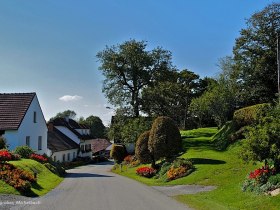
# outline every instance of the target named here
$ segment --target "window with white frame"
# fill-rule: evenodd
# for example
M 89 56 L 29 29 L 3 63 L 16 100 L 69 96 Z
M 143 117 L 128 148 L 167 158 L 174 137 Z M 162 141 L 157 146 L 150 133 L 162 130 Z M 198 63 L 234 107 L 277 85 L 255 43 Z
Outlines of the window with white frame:
M 36 123 L 37 123 L 37 115 L 36 111 L 34 111 L 33 116 L 33 122 Z
M 38 139 L 38 150 L 42 150 L 42 136 L 39 136 Z
M 26 146 L 30 147 L 30 136 L 26 136 Z

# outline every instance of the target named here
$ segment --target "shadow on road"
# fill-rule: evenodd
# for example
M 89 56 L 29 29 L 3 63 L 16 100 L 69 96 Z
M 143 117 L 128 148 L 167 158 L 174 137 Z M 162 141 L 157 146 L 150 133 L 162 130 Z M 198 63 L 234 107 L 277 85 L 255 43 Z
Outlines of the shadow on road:
M 65 178 L 85 178 L 98 177 L 102 177 L 107 178 L 105 177 L 109 178 L 107 177 L 113 177 L 115 176 L 105 175 L 96 174 L 88 173 L 76 173 L 70 172 L 69 174 L 68 172 Z

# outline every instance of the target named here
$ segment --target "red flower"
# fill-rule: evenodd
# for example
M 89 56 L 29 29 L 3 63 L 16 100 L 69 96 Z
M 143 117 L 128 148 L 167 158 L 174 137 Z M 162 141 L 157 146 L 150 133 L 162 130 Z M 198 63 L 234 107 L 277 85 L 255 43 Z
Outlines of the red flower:
M 41 155 L 37 154 L 32 154 L 30 157 L 30 158 L 39 162 L 47 162 L 48 160 L 48 159 Z

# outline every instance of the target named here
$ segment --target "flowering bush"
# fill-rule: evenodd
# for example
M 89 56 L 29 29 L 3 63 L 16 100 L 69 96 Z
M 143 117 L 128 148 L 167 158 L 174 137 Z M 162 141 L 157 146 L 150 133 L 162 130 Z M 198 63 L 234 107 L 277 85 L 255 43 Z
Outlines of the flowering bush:
M 135 158 L 131 155 L 127 155 L 124 159 L 125 164 L 130 164 L 133 160 Z
M 12 156 L 10 152 L 6 150 L 0 150 L 0 162 L 5 163 L 3 162 L 8 161 L 12 160 Z
M 37 154 L 31 154 L 30 158 L 39 162 L 44 163 L 48 161 L 49 160 L 45 157 L 41 155 Z
M 271 168 L 267 165 L 255 170 L 251 172 L 250 173 L 243 184 L 242 189 L 244 191 L 253 191 L 257 193 L 261 193 L 266 192 L 270 190 L 276 189 L 280 183 L 277 182 L 273 178 L 277 176 L 272 176 L 276 174 L 275 168 Z M 280 179 L 275 179 L 278 180 Z
M 167 181 L 175 180 L 176 179 L 186 176 L 191 173 L 194 169 L 194 167 L 191 161 L 187 159 L 181 158 L 177 158 L 172 162 L 164 161 L 161 166 L 160 171 L 157 173 L 156 178 L 166 182 Z
M 150 167 L 141 167 L 142 168 L 138 168 L 136 171 L 137 174 L 141 176 L 147 177 L 148 178 L 152 177 L 156 174 L 156 170 Z
M 249 179 L 253 179 L 257 182 L 255 183 L 261 184 L 266 183 L 268 179 L 271 175 L 275 174 L 275 169 L 273 168 L 269 168 L 269 166 L 262 166 L 264 167 L 254 170 L 256 171 L 250 172 L 248 179 L 249 177 Z
M 14 166 L 10 164 L 0 164 L 0 179 L 2 180 L 16 189 L 22 192 L 25 192 L 31 189 L 31 183 L 36 182 L 36 178 L 30 172 L 19 169 Z
M 176 168 L 174 166 L 170 166 L 172 167 L 167 171 L 167 174 L 168 180 L 172 180 L 185 176 L 187 172 L 187 168 L 183 166 L 180 166 Z

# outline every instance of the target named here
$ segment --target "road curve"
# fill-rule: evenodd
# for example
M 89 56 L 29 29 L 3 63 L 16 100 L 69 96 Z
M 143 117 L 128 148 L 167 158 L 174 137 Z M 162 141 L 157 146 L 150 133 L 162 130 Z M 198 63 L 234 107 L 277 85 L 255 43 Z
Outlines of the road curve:
M 191 209 L 186 206 L 150 187 L 125 177 L 120 176 L 110 172 L 112 165 L 109 161 L 103 164 L 88 165 L 69 170 L 65 180 L 56 188 L 43 197 L 32 199 L 27 205 L 26 203 L 13 206 L 11 209 L 32 210 L 114 210 L 186 210 Z

